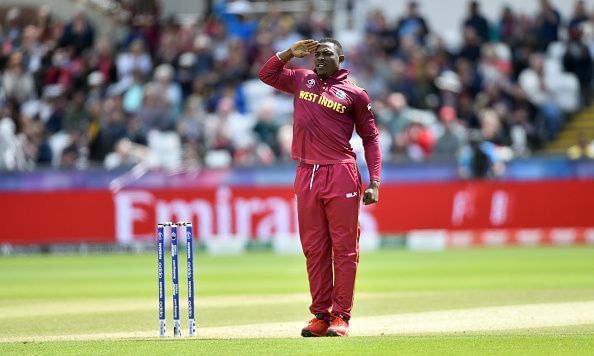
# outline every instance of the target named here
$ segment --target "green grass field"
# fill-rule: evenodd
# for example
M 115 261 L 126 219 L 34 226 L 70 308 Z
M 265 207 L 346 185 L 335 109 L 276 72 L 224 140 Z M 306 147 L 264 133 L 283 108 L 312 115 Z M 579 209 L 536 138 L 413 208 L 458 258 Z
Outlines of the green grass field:
M 0 257 L 0 354 L 253 354 L 318 354 L 331 352 L 358 354 L 594 354 L 594 310 L 576 311 L 574 321 L 556 321 L 560 310 L 574 310 L 571 302 L 583 309 L 594 303 L 594 247 L 525 248 L 460 250 L 434 253 L 387 250 L 362 255 L 358 277 L 351 338 L 339 338 L 299 339 L 299 326 L 309 318 L 307 284 L 303 256 L 279 256 L 263 252 L 231 257 L 212 257 L 199 253 L 196 257 L 196 302 L 198 338 L 158 338 L 156 260 L 154 255 L 113 254 L 81 256 L 44 255 Z M 515 306 L 528 310 L 532 304 L 541 304 L 542 313 L 551 323 L 539 325 L 539 316 L 526 315 L 526 324 L 489 328 L 490 323 L 502 322 L 498 312 L 513 312 Z M 270 337 L 241 338 L 241 327 L 250 324 L 270 324 Z M 387 323 L 383 333 L 365 332 L 364 324 L 356 331 L 356 321 L 392 320 L 393 316 L 396 324 Z M 432 329 L 432 323 L 442 312 L 451 313 L 459 321 L 440 321 L 443 328 Z M 293 338 L 291 333 L 275 335 L 276 324 L 296 325 Z M 180 270 L 181 304 L 185 307 L 185 271 Z M 168 335 L 172 334 L 170 290 L 168 290 Z M 182 332 L 187 334 L 187 315 L 182 307 Z M 484 320 L 462 320 L 468 310 L 470 319 L 483 314 Z M 475 322 L 478 328 L 468 327 L 464 322 Z

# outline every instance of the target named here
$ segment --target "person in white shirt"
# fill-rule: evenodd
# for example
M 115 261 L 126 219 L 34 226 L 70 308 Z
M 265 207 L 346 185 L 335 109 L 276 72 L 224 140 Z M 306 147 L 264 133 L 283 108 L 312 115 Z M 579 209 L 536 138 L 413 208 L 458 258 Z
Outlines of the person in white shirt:
M 541 54 L 535 53 L 530 58 L 530 67 L 521 72 L 519 79 L 519 84 L 521 88 L 525 93 L 528 99 L 538 110 L 538 112 L 544 121 L 547 132 L 548 140 L 555 138 L 561 127 L 563 119 L 561 110 L 556 101 L 554 93 L 554 79 L 552 74 L 548 73 L 544 70 L 544 58 Z

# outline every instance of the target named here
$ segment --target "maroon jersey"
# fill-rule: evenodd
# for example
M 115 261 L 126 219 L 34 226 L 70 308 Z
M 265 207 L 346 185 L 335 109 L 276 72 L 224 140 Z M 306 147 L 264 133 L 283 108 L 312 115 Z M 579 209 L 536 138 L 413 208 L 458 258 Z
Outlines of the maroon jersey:
M 294 116 L 292 150 L 292 158 L 305 163 L 323 165 L 340 163 L 355 162 L 356 156 L 349 142 L 354 128 L 362 139 L 367 163 L 371 180 L 380 180 L 381 162 L 381 153 L 378 140 L 378 133 L 370 106 L 370 101 L 366 91 L 351 83 L 347 78 L 349 72 L 343 69 L 339 70 L 326 80 L 322 80 L 314 71 L 306 69 L 290 69 L 283 67 L 287 64 L 274 55 L 266 63 L 260 71 L 259 76 L 263 82 L 277 89 L 294 95 Z

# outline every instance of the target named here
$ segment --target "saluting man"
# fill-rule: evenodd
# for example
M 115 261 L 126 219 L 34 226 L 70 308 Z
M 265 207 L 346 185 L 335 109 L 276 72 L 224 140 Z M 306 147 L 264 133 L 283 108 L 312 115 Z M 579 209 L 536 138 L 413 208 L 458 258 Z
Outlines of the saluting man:
M 261 69 L 259 76 L 263 82 L 277 89 L 294 95 L 294 113 L 292 158 L 299 162 L 294 187 L 297 200 L 300 238 L 306 261 L 312 303 L 309 309 L 314 316 L 302 330 L 301 335 L 305 337 L 324 336 L 347 336 L 353 301 L 356 274 L 359 257 L 359 239 L 360 233 L 358 219 L 361 195 L 361 179 L 356 163 L 356 156 L 349 142 L 354 128 L 362 139 L 370 178 L 370 186 L 364 191 L 363 201 L 366 205 L 378 202 L 381 165 L 381 154 L 378 139 L 378 133 L 367 93 L 347 79 L 349 72 L 340 68 L 345 58 L 341 44 L 333 38 L 324 38 L 318 41 L 309 39 L 298 41 L 289 48 L 272 56 Z M 313 53 L 315 57 L 315 70 L 285 68 L 286 63 L 294 57 L 301 58 Z

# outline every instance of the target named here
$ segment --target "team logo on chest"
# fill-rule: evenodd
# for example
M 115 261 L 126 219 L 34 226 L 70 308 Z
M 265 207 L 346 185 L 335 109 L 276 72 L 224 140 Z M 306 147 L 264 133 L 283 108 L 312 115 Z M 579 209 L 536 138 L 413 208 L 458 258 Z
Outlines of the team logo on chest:
M 335 89 L 333 94 L 338 98 L 343 100 L 347 99 L 347 95 L 343 90 L 339 89 Z
M 306 83 L 305 85 L 309 88 L 312 88 L 315 84 L 315 80 L 313 79 L 309 79 Z

